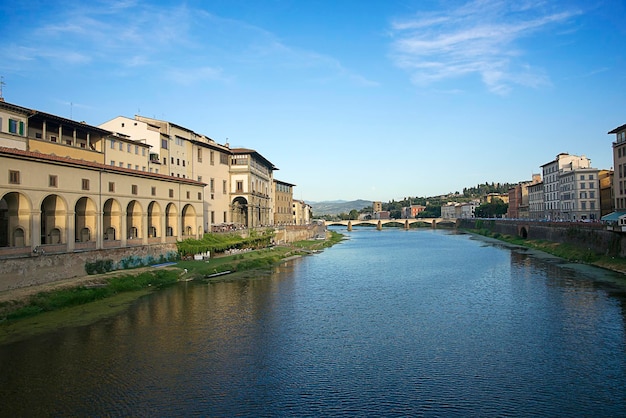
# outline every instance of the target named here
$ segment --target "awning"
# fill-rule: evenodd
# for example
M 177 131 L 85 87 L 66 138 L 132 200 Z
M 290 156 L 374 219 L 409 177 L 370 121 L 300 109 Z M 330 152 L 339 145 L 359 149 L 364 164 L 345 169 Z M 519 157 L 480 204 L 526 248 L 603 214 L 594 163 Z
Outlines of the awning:
M 621 217 L 626 216 L 626 211 L 616 211 L 601 217 L 601 221 L 613 222 L 617 222 Z

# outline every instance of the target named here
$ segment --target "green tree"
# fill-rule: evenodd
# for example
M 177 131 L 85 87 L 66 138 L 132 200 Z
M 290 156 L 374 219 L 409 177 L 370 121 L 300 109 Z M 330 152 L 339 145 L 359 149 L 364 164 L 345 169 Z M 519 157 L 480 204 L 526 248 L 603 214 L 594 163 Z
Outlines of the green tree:
M 348 216 L 350 220 L 357 220 L 359 215 L 359 213 L 356 209 L 352 209 L 349 213 Z

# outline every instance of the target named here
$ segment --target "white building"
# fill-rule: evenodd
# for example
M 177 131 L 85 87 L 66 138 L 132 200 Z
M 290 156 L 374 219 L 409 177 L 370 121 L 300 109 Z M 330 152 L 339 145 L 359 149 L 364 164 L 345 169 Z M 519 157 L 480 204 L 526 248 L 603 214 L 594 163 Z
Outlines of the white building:
M 560 199 L 560 177 L 563 172 L 571 171 L 577 169 L 590 168 L 590 160 L 584 156 L 570 155 L 566 153 L 560 153 L 554 160 L 542 165 L 542 169 L 544 201 L 544 216 L 549 220 L 557 220 L 562 218 Z

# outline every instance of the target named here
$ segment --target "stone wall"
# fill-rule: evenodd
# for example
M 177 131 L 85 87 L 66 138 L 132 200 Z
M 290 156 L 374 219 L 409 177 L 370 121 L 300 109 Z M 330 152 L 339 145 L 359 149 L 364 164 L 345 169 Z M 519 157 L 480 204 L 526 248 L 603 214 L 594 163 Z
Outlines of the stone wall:
M 99 260 L 111 260 L 115 264 L 129 265 L 144 264 L 152 264 L 177 252 L 176 244 L 158 244 L 160 245 L 140 246 L 114 249 L 89 251 L 59 254 L 48 254 L 22 258 L 5 259 L 0 261 L 0 291 L 29 286 L 49 283 L 65 279 L 87 275 L 85 268 L 88 263 L 93 263 Z
M 626 234 L 607 230 L 603 224 L 599 223 L 565 222 L 549 222 L 514 220 L 493 220 L 459 219 L 456 227 L 470 229 L 485 229 L 493 233 L 514 236 L 536 240 L 544 240 L 559 243 L 567 243 L 583 249 L 588 249 L 598 254 L 613 256 L 626 257 Z
M 275 240 L 277 244 L 293 243 L 293 242 L 313 239 L 317 237 L 325 237 L 326 231 L 326 227 L 323 225 L 311 224 L 309 225 L 289 225 L 275 229 Z

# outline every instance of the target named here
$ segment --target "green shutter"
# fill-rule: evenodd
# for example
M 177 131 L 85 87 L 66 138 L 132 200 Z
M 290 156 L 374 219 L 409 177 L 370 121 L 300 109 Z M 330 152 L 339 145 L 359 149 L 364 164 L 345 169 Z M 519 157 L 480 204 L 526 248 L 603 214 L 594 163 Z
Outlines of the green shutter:
M 25 122 L 21 121 L 19 123 L 19 135 L 24 136 L 24 123 Z

